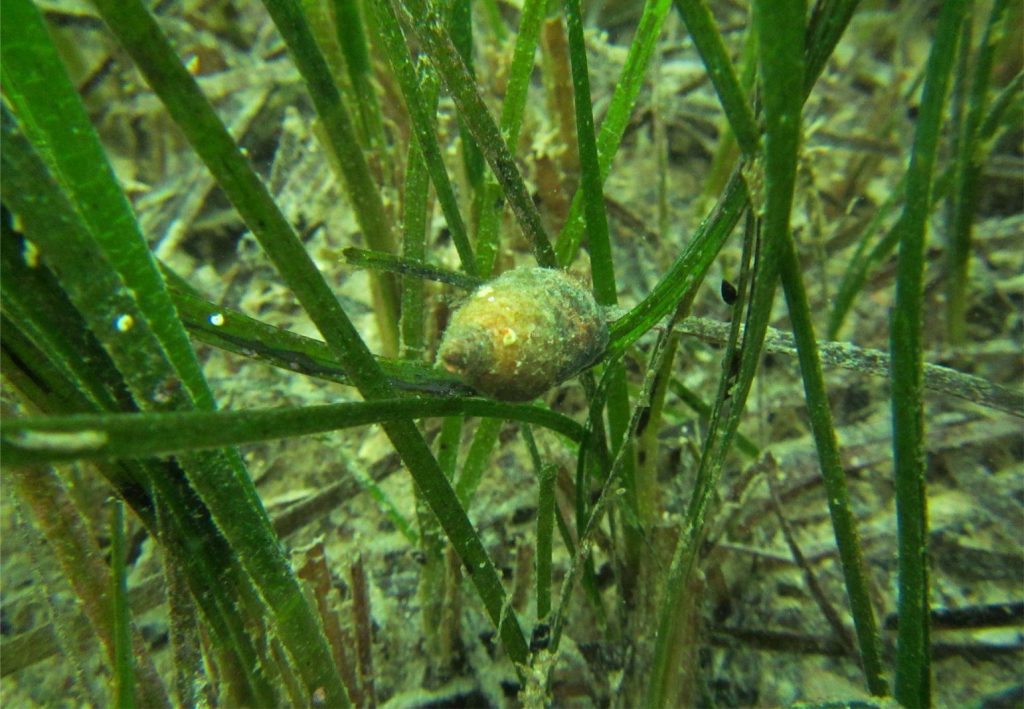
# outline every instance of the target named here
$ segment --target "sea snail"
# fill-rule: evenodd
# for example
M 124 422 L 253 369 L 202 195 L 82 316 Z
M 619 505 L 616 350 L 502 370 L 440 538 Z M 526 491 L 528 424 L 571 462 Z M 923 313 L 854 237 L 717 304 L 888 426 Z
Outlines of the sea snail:
M 608 345 L 608 331 L 604 316 L 589 290 L 561 270 L 532 267 L 511 270 L 479 287 L 453 314 L 438 351 L 437 362 L 481 393 L 503 401 L 529 401 L 595 362 Z

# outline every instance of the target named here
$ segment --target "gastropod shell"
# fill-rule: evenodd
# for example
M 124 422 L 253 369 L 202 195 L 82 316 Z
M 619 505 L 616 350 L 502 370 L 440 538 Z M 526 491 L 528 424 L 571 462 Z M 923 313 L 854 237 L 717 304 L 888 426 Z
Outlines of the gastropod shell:
M 453 314 L 438 351 L 437 362 L 483 394 L 503 401 L 529 401 L 596 362 L 608 344 L 608 331 L 604 316 L 591 293 L 562 270 L 532 267 L 511 270 L 479 287 Z

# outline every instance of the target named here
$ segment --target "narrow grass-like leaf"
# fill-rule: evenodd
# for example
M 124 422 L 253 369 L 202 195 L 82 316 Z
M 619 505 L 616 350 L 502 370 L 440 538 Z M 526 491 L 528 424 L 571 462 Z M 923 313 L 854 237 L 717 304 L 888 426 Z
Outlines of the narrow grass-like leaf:
M 969 13 L 961 24 L 958 46 L 962 48 L 958 53 L 956 63 L 953 69 L 952 82 L 949 99 L 947 129 L 950 135 L 948 151 L 954 157 L 951 161 L 955 175 L 963 165 L 956 157 L 962 156 L 962 143 L 968 139 L 965 119 L 967 96 L 970 91 L 970 73 L 972 54 L 970 50 L 974 33 L 973 18 Z M 948 224 L 953 225 L 956 220 L 956 198 L 946 199 L 944 218 Z M 954 247 L 950 243 L 952 232 L 946 234 L 947 247 L 946 252 L 948 277 L 950 252 Z M 951 335 L 949 316 L 952 306 L 946 303 L 946 316 L 947 336 Z M 947 276 L 947 294 L 950 285 Z M 993 9 L 999 7 L 997 2 Z
M 437 446 L 438 450 L 437 458 L 440 466 L 449 480 L 454 480 L 462 435 L 463 416 L 449 418 L 444 422 Z
M 5 95 L 11 102 L 23 128 L 36 146 L 44 146 L 43 156 L 80 215 L 144 313 L 164 352 L 199 407 L 209 409 L 213 406 L 212 398 L 187 337 L 176 317 L 172 303 L 129 204 L 122 192 L 80 99 L 65 70 L 38 8 L 29 0 L 9 0 L 4 2 L 4 22 L 0 24 L 0 69 Z
M 27 403 L 47 414 L 136 408 L 107 354 L 100 346 L 43 261 L 23 257 L 29 251 L 26 242 L 12 232 L 5 218 L 0 252 L 3 262 L 0 284 L 3 290 L 3 375 Z M 233 606 L 236 576 L 223 569 L 223 540 L 210 523 L 206 512 L 190 490 L 186 498 L 191 506 L 179 516 L 188 520 L 188 536 L 179 529 L 154 535 L 163 541 L 167 558 L 173 557 L 173 540 L 187 537 L 196 545 L 183 567 L 186 577 L 192 580 L 197 604 L 208 614 L 208 633 L 214 658 L 226 669 L 234 667 L 233 652 L 243 656 L 245 649 L 235 644 L 227 628 L 233 623 L 242 626 L 243 618 Z M 63 568 L 87 611 L 97 609 L 89 594 L 110 597 L 102 581 L 108 574 L 102 567 L 91 568 L 65 555 L 79 553 L 69 539 L 85 540 L 85 550 L 91 537 L 83 526 L 79 534 L 73 522 L 78 516 L 55 476 L 37 468 L 8 470 L 14 482 L 25 481 L 25 487 L 18 486 L 19 497 L 45 520 L 44 532 L 53 539 Z M 99 464 L 95 466 L 122 498 L 130 502 L 139 518 L 154 533 L 154 506 L 137 481 L 151 479 L 164 489 L 183 488 L 179 469 L 163 464 L 122 463 L 115 465 Z M 155 671 L 140 648 L 135 654 L 138 659 L 138 685 L 141 701 L 147 706 L 167 705 Z M 273 697 L 272 692 L 252 693 L 237 685 L 228 697 Z M 171 495 L 162 495 L 158 512 L 165 512 L 169 505 L 176 504 Z M 110 613 L 100 609 L 98 618 L 104 625 L 112 620 Z M 36 342 L 45 343 L 40 350 L 23 333 L 29 331 Z M 204 571 L 204 561 L 207 568 L 216 568 L 215 575 Z M 216 607 L 233 609 L 225 616 Z M 97 626 L 97 636 L 110 638 Z M 42 187 L 36 191 L 41 198 L 47 191 Z M 254 667 L 249 660 L 240 666 Z
M 570 55 L 578 147 L 581 171 L 580 186 L 590 249 L 594 294 L 599 304 L 608 306 L 617 304 L 617 291 L 613 266 L 607 216 L 604 205 L 601 174 L 594 132 L 594 125 L 586 49 L 583 33 L 583 22 L 579 0 L 565 0 L 564 4 Z
M 261 360 L 283 369 L 349 385 L 354 385 L 344 366 L 330 348 L 320 340 L 303 336 L 264 323 L 235 310 L 222 307 L 188 293 L 175 290 L 173 296 L 181 317 L 192 335 L 200 341 L 242 356 Z M 378 358 L 377 362 L 382 372 L 394 389 L 448 395 L 473 393 L 471 389 L 460 382 L 455 375 L 416 361 Z
M 722 416 L 731 401 L 732 391 L 739 379 L 740 394 L 745 397 L 752 379 L 751 366 L 747 364 L 747 372 L 735 372 L 735 362 L 741 356 L 738 346 L 741 315 L 737 307 L 722 357 L 723 363 L 727 363 L 719 380 L 718 394 L 708 418 L 707 429 L 693 491 L 686 513 L 684 525 L 665 582 L 665 594 L 658 612 L 657 629 L 651 675 L 645 699 L 645 706 L 666 706 L 678 701 L 676 674 L 687 670 L 678 668 L 678 653 L 689 639 L 680 636 L 686 626 L 685 619 L 679 617 L 683 595 L 696 555 L 697 543 L 702 533 L 707 507 L 712 497 L 720 468 L 729 444 L 727 431 L 720 433 Z M 750 279 L 750 265 L 754 248 L 754 218 L 748 214 L 737 303 L 746 303 Z M 754 300 L 748 307 L 747 327 L 753 319 L 752 312 L 770 311 L 772 291 L 767 302 Z
M 449 35 L 471 77 L 475 78 L 472 6 L 469 0 L 455 0 L 449 4 Z M 460 118 L 459 135 L 462 146 L 462 156 L 467 182 L 474 193 L 474 202 L 478 205 L 482 193 L 484 170 L 484 159 L 470 132 Z
M 763 243 L 759 256 L 743 343 L 738 377 L 734 384 L 728 384 L 733 375 L 726 369 L 720 384 L 719 408 L 729 390 L 728 413 L 720 436 L 716 434 L 716 415 L 706 440 L 694 493 L 687 512 L 687 521 L 677 545 L 669 572 L 665 597 L 660 610 L 653 666 L 646 702 L 647 706 L 665 706 L 675 702 L 676 612 L 687 588 L 710 499 L 740 418 L 758 363 L 778 276 L 779 253 L 788 234 L 799 140 L 803 82 L 804 8 L 802 0 L 775 2 L 761 1 L 754 5 L 754 21 L 757 34 L 766 130 L 763 163 L 764 174 Z
M 366 28 L 360 9 L 360 3 L 353 0 L 333 0 L 334 20 L 337 39 L 345 59 L 345 65 L 353 91 L 356 97 L 355 101 L 363 131 L 371 146 L 383 149 L 385 145 L 385 139 L 380 107 L 376 93 L 373 88 L 373 78 L 366 36 Z
M 678 378 L 673 378 L 670 385 L 672 392 L 690 408 L 700 416 L 702 420 L 706 423 L 712 412 L 712 407 L 703 400 L 698 394 L 687 387 Z M 743 434 L 736 433 L 736 448 L 752 459 L 761 454 L 757 445 Z
M 764 196 L 763 237 L 769 245 L 785 238 L 789 230 L 789 217 L 794 187 L 800 132 L 800 117 L 803 98 L 804 56 L 804 3 L 800 0 L 776 3 L 762 1 L 754 3 L 754 20 L 757 37 L 763 94 L 762 98 L 765 123 L 764 150 Z
M 199 680 L 203 661 L 200 634 L 200 620 L 196 603 L 189 592 L 186 570 L 182 568 L 181 561 L 165 553 L 162 557 L 162 579 L 167 602 L 168 634 L 173 655 L 174 673 L 173 683 L 178 705 L 184 707 L 195 706 L 201 684 Z M 157 522 L 161 536 L 173 535 L 173 530 L 167 530 L 163 507 L 157 513 Z M 145 612 L 139 607 L 136 612 Z
M 405 200 L 403 204 L 403 230 L 404 234 L 402 251 L 404 263 L 408 264 L 411 259 L 422 260 L 425 254 L 425 224 L 427 213 L 429 181 L 422 158 L 417 147 L 411 145 L 408 154 L 405 188 Z M 401 339 L 400 358 L 422 362 L 425 354 L 425 291 L 422 272 L 414 275 L 411 270 L 403 268 L 400 272 L 396 267 L 396 272 L 404 273 L 401 281 L 402 309 L 400 323 L 400 333 Z
M 430 213 L 429 187 L 430 183 L 424 158 L 417 141 L 410 141 L 407 152 L 406 172 L 402 206 L 402 258 L 422 263 L 426 260 L 426 244 Z M 425 288 L 421 278 L 413 276 L 411 272 L 403 271 L 402 279 L 401 350 L 400 356 L 404 359 L 422 361 L 425 353 Z M 425 63 L 420 71 L 420 84 L 429 114 L 436 114 L 439 89 L 439 81 Z M 351 256 L 346 252 L 346 257 L 351 261 Z
M 854 306 L 870 274 L 884 262 L 897 247 L 902 227 L 898 218 L 883 236 L 872 244 L 871 237 L 881 224 L 903 201 L 906 181 L 904 176 L 885 202 L 881 205 L 866 227 L 856 250 L 848 263 L 842 279 L 833 299 L 833 307 L 828 324 L 828 339 L 837 339 L 849 312 Z M 935 179 L 931 197 L 933 205 L 945 196 L 952 183 L 954 171 L 951 166 Z
M 35 402 L 44 412 L 104 410 L 132 410 L 136 407 L 122 377 L 118 376 L 109 357 L 71 302 L 46 264 L 26 257 L 26 253 L 36 248 L 4 223 L 0 248 L 0 292 L 5 322 L 2 343 L 8 355 L 20 361 L 20 365 L 4 368 L 3 375 L 8 376 L 19 370 L 46 365 L 58 369 L 60 374 L 47 379 L 44 397 L 53 400 L 49 409 Z M 66 379 L 72 386 L 56 386 L 58 378 Z M 45 356 L 32 356 L 31 351 L 46 352 Z
M 1018 119 L 1015 125 L 1019 125 L 1020 106 L 1022 102 L 1022 88 L 1024 88 L 1024 71 L 1019 71 L 1016 75 L 997 96 L 993 102 L 992 107 L 982 124 L 980 131 L 982 141 L 992 141 L 999 132 L 1007 112 L 1012 112 L 1012 107 L 1016 106 Z
M 905 177 L 889 193 L 884 203 L 880 205 L 864 228 L 855 251 L 848 261 L 841 281 L 834 297 L 826 337 L 833 340 L 837 339 L 844 323 L 846 316 L 854 305 L 867 277 L 869 270 L 895 247 L 896 241 L 891 236 L 893 228 L 870 248 L 874 234 L 888 217 L 898 206 L 903 197 L 905 185 Z
M 473 496 L 483 476 L 498 438 L 502 425 L 502 421 L 498 419 L 487 418 L 480 421 L 465 459 L 456 483 L 456 492 L 460 500 L 468 509 Z
M 110 573 L 112 614 L 113 620 L 115 657 L 114 670 L 114 704 L 120 709 L 131 709 L 136 705 L 135 696 L 135 671 L 133 655 L 125 557 L 126 551 L 124 510 L 123 503 L 119 500 L 113 500 L 111 508 L 111 519 L 110 523 L 111 543 L 110 553 L 111 557 Z
M 47 170 L 15 125 L 14 119 L 4 106 L 3 113 L 3 200 L 22 218 L 27 234 L 38 244 L 43 258 L 53 269 L 63 289 L 124 377 L 138 407 L 186 410 L 192 406 L 184 390 L 179 387 L 148 322 L 128 290 L 56 184 L 49 180 Z M 181 466 L 215 518 L 268 605 L 279 628 L 281 640 L 298 657 L 303 659 L 310 689 L 324 685 L 334 695 L 330 684 L 334 676 L 340 702 L 345 696 L 329 658 L 329 649 L 309 640 L 317 637 L 318 627 L 298 587 L 251 482 L 235 457 L 212 451 L 183 457 Z M 263 678 L 251 674 L 250 679 L 264 702 L 275 696 Z M 160 487 L 170 483 L 163 480 L 149 482 Z
M 500 129 L 510 150 L 514 151 L 517 145 L 540 29 L 544 16 L 545 0 L 524 0 L 512 59 L 508 71 L 508 82 L 500 118 Z M 504 204 L 501 187 L 493 173 L 489 171 L 485 176 L 484 191 L 476 243 L 479 274 L 486 277 L 492 274 L 499 248 L 498 239 L 500 213 Z
M 3 341 L 0 350 L 0 362 L 5 382 L 42 413 L 88 412 L 96 408 L 68 375 L 68 370 L 58 358 L 52 358 L 45 353 L 51 352 L 36 345 L 33 338 L 20 328 L 19 323 L 7 317 L 5 304 L 5 314 L 0 320 L 0 326 L 3 330 Z
M 896 282 L 896 294 L 890 327 L 892 363 L 891 386 L 899 562 L 898 629 L 895 698 L 905 706 L 928 706 L 930 702 L 930 655 L 928 609 L 927 531 L 922 380 L 922 327 L 924 256 L 926 223 L 931 203 L 932 178 L 948 84 L 956 52 L 961 23 L 970 3 L 966 0 L 947 0 L 942 6 L 927 65 L 924 86 L 906 180 L 906 201 L 899 223 L 900 244 Z
M 392 523 L 406 539 L 413 548 L 419 545 L 419 536 L 415 530 L 392 499 L 364 468 L 357 462 L 349 461 L 347 468 L 359 484 L 376 501 L 382 512 Z
M 105 20 L 134 60 L 194 148 L 209 168 L 226 194 L 280 271 L 282 276 L 326 336 L 328 343 L 349 342 L 358 338 L 321 274 L 317 271 L 298 238 L 190 75 L 181 64 L 156 22 L 137 0 L 116 3 L 111 0 L 99 0 L 97 6 Z M 354 378 L 374 377 L 376 367 L 357 359 L 358 366 L 350 368 Z
M 541 220 L 507 144 L 489 112 L 458 52 L 444 28 L 444 24 L 433 5 L 426 0 L 410 0 L 400 8 L 396 7 L 396 0 L 387 0 L 422 44 L 456 104 L 461 118 L 472 133 L 502 187 L 524 234 L 530 242 L 539 265 L 549 267 L 556 266 L 554 252 Z
M 979 134 L 984 114 L 987 110 L 990 81 L 996 50 L 1002 42 L 1003 21 L 1007 6 L 1006 0 L 996 0 L 993 4 L 985 30 L 979 45 L 970 86 L 967 110 L 957 144 L 953 213 L 946 253 L 946 328 L 950 343 L 961 344 L 966 337 L 966 316 L 968 300 L 969 268 L 972 243 L 973 220 L 977 209 L 985 147 L 979 142 Z M 969 45 L 961 43 L 961 58 L 969 56 Z
M 554 465 L 541 466 L 538 478 L 538 495 L 536 553 L 536 615 L 539 621 L 546 619 L 551 609 L 552 549 L 555 510 L 555 486 L 557 475 L 557 469 Z
M 803 91 L 805 97 L 809 94 L 851 20 L 860 0 L 816 0 L 808 23 L 806 37 L 805 67 Z
M 4 421 L 1 430 L 5 467 L 74 460 L 153 457 L 184 451 L 244 444 L 406 419 L 460 415 L 482 416 L 533 423 L 557 432 L 578 443 L 583 437 L 582 427 L 570 418 L 537 406 L 507 404 L 483 399 L 453 397 L 445 399 L 410 398 L 235 412 L 185 412 L 142 414 L 89 414 L 47 417 L 29 417 Z
M 674 308 L 682 292 L 699 286 L 710 263 L 736 224 L 747 200 L 746 188 L 741 176 L 734 171 L 713 212 L 705 219 L 684 250 L 643 301 L 610 325 L 611 340 L 609 354 L 625 350 Z M 848 23 L 857 0 L 824 0 L 816 6 L 809 35 L 807 66 L 801 93 L 806 98 Z M 610 108 L 597 139 L 601 159 L 602 175 L 606 175 L 622 132 L 611 131 Z M 558 251 L 560 263 L 572 254 L 563 250 L 566 235 L 575 229 L 582 229 L 579 210 L 574 208 L 571 216 L 559 238 Z M 623 80 L 617 84 L 616 95 L 630 83 Z M 631 64 L 627 56 L 627 68 Z
M 676 307 L 679 301 L 700 286 L 711 264 L 735 226 L 746 205 L 747 195 L 742 176 L 738 172 L 734 172 L 714 213 L 706 220 L 692 237 L 675 261 L 645 298 L 621 317 L 609 325 L 610 340 L 607 357 L 622 353 Z
M 664 430 L 666 403 L 679 346 L 679 337 L 673 336 L 667 341 L 665 354 L 661 359 L 649 403 L 645 404 L 649 410 L 638 430 L 636 444 L 638 451 L 635 477 L 637 494 L 636 503 L 636 511 L 640 528 L 646 530 L 651 528 L 659 510 L 658 503 L 660 488 L 657 471 L 660 441 L 660 433 Z M 649 563 L 649 558 L 645 555 L 640 561 Z M 679 318 L 673 317 L 672 322 L 677 322 Z
M 3 259 L 3 375 L 39 411 L 53 414 L 137 408 L 107 352 L 103 350 L 43 262 L 23 262 L 24 242 L 17 242 L 4 223 L 1 251 Z M 223 561 L 228 552 L 224 538 L 213 525 L 208 512 L 184 480 L 178 465 L 155 461 L 135 462 L 123 461 L 117 464 L 93 464 L 162 544 L 168 557 L 175 558 L 184 571 L 197 605 L 205 614 L 212 655 L 231 682 L 226 696 L 237 703 L 273 703 L 275 694 L 258 668 L 257 654 L 244 628 L 249 619 L 236 608 L 240 585 L 251 584 L 234 565 L 225 570 Z M 155 707 L 164 703 L 144 689 L 144 702 Z M 156 529 L 155 511 L 168 521 L 167 526 Z M 86 573 L 96 583 L 106 575 L 103 571 Z M 140 685 L 148 683 L 146 667 L 140 665 Z M 139 481 L 152 481 L 153 494 L 146 493 Z M 40 481 L 33 478 L 29 491 L 42 491 Z M 72 584 L 82 582 L 74 570 L 68 572 Z M 46 188 L 37 184 L 36 195 L 46 195 Z M 35 346 L 23 332 L 28 332 L 42 347 Z M 55 499 L 59 496 L 48 490 L 44 496 Z M 7 141 L 5 151 L 15 148 Z M 47 516 L 69 518 L 68 514 Z
M 615 89 L 599 133 L 596 139 L 600 169 L 600 179 L 602 183 L 606 179 L 643 83 L 643 77 L 649 62 L 666 16 L 671 5 L 671 0 L 647 0 L 622 71 L 615 85 Z M 568 266 L 575 256 L 581 242 L 585 224 L 583 217 L 583 193 L 579 190 L 573 199 L 568 218 L 557 239 L 556 250 L 559 264 L 564 267 Z
M 482 0 L 481 4 L 483 7 L 485 16 L 487 20 L 489 28 L 500 42 L 504 42 L 508 35 L 507 29 L 496 0 Z
M 287 45 L 291 56 L 305 83 L 329 140 L 329 145 L 344 176 L 345 186 L 359 225 L 370 247 L 376 250 L 394 253 L 396 246 L 379 189 L 371 174 L 353 129 L 351 119 L 327 64 L 311 32 L 298 0 L 264 0 L 264 4 Z M 396 278 L 375 278 L 374 296 L 378 301 L 377 311 L 380 333 L 386 353 L 397 355 L 398 323 L 400 301 Z
M 758 150 L 759 131 L 746 94 L 741 86 L 715 21 L 705 0 L 675 0 L 675 5 L 682 17 L 707 69 L 733 133 L 743 153 L 752 157 Z
M 476 263 L 466 227 L 444 163 L 436 133 L 433 112 L 427 109 L 435 104 L 424 96 L 396 15 L 389 2 L 373 2 L 371 7 L 389 63 L 401 89 L 412 124 L 415 136 L 450 231 L 463 268 L 471 276 L 476 274 Z
M 709 200 L 721 193 L 741 151 L 732 129 L 727 122 L 725 129 L 717 144 L 702 190 L 702 199 Z M 739 81 L 744 94 L 749 96 L 753 87 L 756 76 L 756 36 L 752 29 L 748 26 L 738 60 Z
M 759 132 L 750 103 L 737 77 L 714 18 L 706 2 L 702 0 L 676 0 L 676 7 L 681 15 L 712 81 L 731 129 L 731 133 L 745 158 L 753 160 L 758 150 Z M 747 446 L 751 443 L 736 434 Z M 710 408 L 706 407 L 706 417 L 711 415 Z
M 564 4 L 571 68 L 578 153 L 580 161 L 580 186 L 588 235 L 594 295 L 598 303 L 605 306 L 615 306 L 618 301 L 616 281 L 595 134 L 582 15 L 579 0 L 565 0 Z M 641 543 L 637 526 L 638 495 L 636 483 L 635 448 L 631 440 L 625 435 L 630 417 L 630 404 L 624 365 L 621 359 L 615 358 L 608 362 L 607 412 L 609 429 L 615 446 L 622 445 L 620 475 L 626 498 L 626 505 L 635 521 L 627 531 L 627 563 L 632 570 L 636 568 Z
M 577 529 L 579 540 L 561 587 L 559 604 L 552 617 L 551 626 L 551 651 L 557 652 L 566 618 L 573 587 L 580 572 L 591 573 L 592 561 L 588 549 L 607 509 L 615 496 L 611 492 L 625 476 L 623 470 L 631 461 L 635 449 L 628 442 L 634 439 L 642 421 L 650 411 L 650 402 L 666 357 L 675 351 L 670 345 L 675 337 L 671 326 L 660 333 L 649 355 L 642 387 L 618 440 L 612 440 L 614 457 L 607 465 L 601 460 L 601 488 L 596 500 L 589 508 L 579 502 L 579 488 L 585 484 L 585 478 L 578 473 L 586 467 L 585 461 L 578 464 L 577 492 L 578 496 Z M 616 378 L 616 369 L 609 363 L 600 385 L 591 397 L 588 425 L 593 429 L 603 407 L 602 394 Z M 626 535 L 626 544 L 644 542 L 636 506 L 636 498 L 629 500 L 628 489 L 625 504 L 618 507 L 622 520 L 635 535 L 633 541 Z M 681 318 L 688 305 L 684 304 L 673 316 L 671 324 Z M 622 587 L 627 588 L 632 585 L 632 580 L 623 580 Z M 584 449 L 581 445 L 580 456 L 582 462 Z
M 158 348 L 145 347 L 152 332 L 126 287 L 98 245 L 92 239 L 85 226 L 17 125 L 16 120 L 4 105 L 3 112 L 4 163 L 3 198 L 5 203 L 20 220 L 26 233 L 38 249 L 40 256 L 53 271 L 61 287 L 71 303 L 77 306 L 100 343 L 121 370 L 129 370 L 127 382 L 138 406 L 153 406 L 169 366 Z
M 801 273 L 801 267 L 790 235 L 786 234 L 780 252 L 780 272 L 798 352 L 809 417 L 817 449 L 832 522 L 856 631 L 861 660 L 869 689 L 875 696 L 885 696 L 889 691 L 883 675 L 880 642 L 858 535 L 856 519 L 852 511 L 841 458 L 835 433 L 808 301 Z
M 777 232 L 779 268 L 797 346 L 810 421 L 817 448 L 833 526 L 856 630 L 861 659 L 870 691 L 876 695 L 885 695 L 888 690 L 882 674 L 880 642 L 858 538 L 856 521 L 852 513 L 819 357 L 810 309 L 792 237 L 787 228 Z M 755 128 L 745 97 L 723 51 L 714 26 L 705 26 L 711 16 L 693 8 L 690 13 L 704 32 L 714 36 L 694 40 L 706 46 L 702 53 L 745 156 L 752 158 L 751 150 L 757 143 L 750 134 L 743 140 L 741 133 Z M 798 116 L 802 101 L 792 96 L 787 111 Z M 715 81 L 716 73 L 724 77 Z
M 428 264 L 422 261 L 422 256 L 404 255 L 400 257 L 389 254 L 352 247 L 341 250 L 348 263 L 356 267 L 387 271 L 417 278 L 441 282 L 465 290 L 473 290 L 483 283 L 483 279 Z

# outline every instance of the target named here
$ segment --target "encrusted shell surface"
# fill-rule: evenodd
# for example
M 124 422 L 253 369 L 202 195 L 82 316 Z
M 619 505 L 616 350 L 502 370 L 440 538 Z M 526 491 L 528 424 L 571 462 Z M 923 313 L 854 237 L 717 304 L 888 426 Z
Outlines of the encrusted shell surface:
M 608 331 L 604 317 L 590 291 L 560 270 L 533 267 L 511 270 L 478 288 L 453 314 L 439 349 L 437 361 L 448 370 L 460 375 L 463 381 L 487 396 L 504 401 L 528 401 L 574 375 L 595 361 L 608 345 Z

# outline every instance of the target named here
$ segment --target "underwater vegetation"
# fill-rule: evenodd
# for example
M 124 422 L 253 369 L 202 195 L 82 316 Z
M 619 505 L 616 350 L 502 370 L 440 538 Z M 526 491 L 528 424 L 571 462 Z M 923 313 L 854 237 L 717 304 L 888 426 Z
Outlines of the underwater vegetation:
M 591 2 L 534 0 L 192 0 L 0 1 L 0 198 L 0 467 L 1 471 L 0 699 L 8 706 L 497 706 L 1004 705 L 1019 702 L 1024 598 L 1022 391 L 1024 88 L 1021 6 L 1002 0 L 889 3 L 825 0 Z

